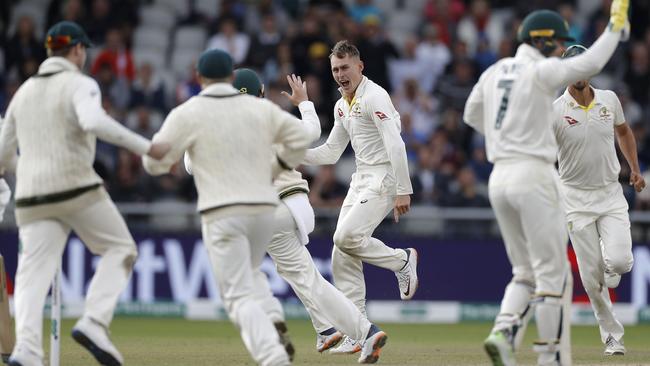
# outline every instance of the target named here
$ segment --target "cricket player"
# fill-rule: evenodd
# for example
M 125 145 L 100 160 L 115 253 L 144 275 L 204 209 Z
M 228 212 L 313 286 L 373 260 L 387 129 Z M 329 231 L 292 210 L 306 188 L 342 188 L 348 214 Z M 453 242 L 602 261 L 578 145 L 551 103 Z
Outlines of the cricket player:
M 145 157 L 142 164 L 148 173 L 158 175 L 168 173 L 171 167 L 188 152 L 198 193 L 198 209 L 201 214 L 203 240 L 209 254 L 224 305 L 229 316 L 239 329 L 245 345 L 255 362 L 264 366 L 288 365 L 290 360 L 269 317 L 255 298 L 255 272 L 262 262 L 274 224 L 273 216 L 278 202 L 277 193 L 272 184 L 274 166 L 290 170 L 300 162 L 306 149 L 320 135 L 320 129 L 301 121 L 269 101 L 241 93 L 231 85 L 233 76 L 232 57 L 222 50 L 214 49 L 202 53 L 197 66 L 202 89 L 201 93 L 172 110 L 155 136 L 153 141 L 172 143 L 172 149 L 162 161 L 155 161 Z M 273 144 L 277 144 L 281 147 L 274 151 Z
M 356 308 L 354 304 L 319 273 L 306 246 L 309 241 L 308 235 L 313 231 L 315 223 L 314 213 L 308 198 L 308 183 L 296 169 L 289 171 L 283 171 L 274 180 L 274 185 L 279 194 L 280 202 L 275 212 L 275 230 L 267 251 L 273 260 L 279 273 L 290 285 L 305 306 L 317 331 L 317 351 L 322 352 L 336 345 L 343 336 L 339 330 L 355 339 L 362 339 L 363 350 L 359 359 L 359 363 L 376 363 L 387 338 L 386 334 L 373 324 Z M 255 278 L 258 300 L 273 322 L 288 353 L 292 356 L 295 351 L 288 338 L 282 305 L 272 294 L 265 273 L 258 271 Z M 292 91 L 292 95 L 282 92 L 300 110 L 303 121 L 313 125 L 320 130 L 320 123 L 312 102 L 308 101 L 306 85 L 299 76 L 291 75 L 287 79 Z M 237 69 L 234 74 L 233 86 L 241 92 L 260 97 L 264 97 L 264 87 L 256 73 L 249 69 Z M 185 159 L 186 168 L 191 175 L 191 162 L 186 152 Z
M 565 92 L 553 104 L 555 115 L 553 127 L 559 147 L 558 157 L 560 178 L 562 182 L 570 238 L 577 256 L 581 279 L 589 297 L 600 328 L 601 339 L 605 346 L 605 355 L 625 355 L 623 340 L 624 330 L 622 324 L 617 320 L 613 311 L 608 289 L 617 287 L 622 274 L 631 271 L 633 260 L 628 205 L 618 180 L 620 168 L 615 146 L 615 136 L 631 170 L 630 183 L 638 193 L 645 187 L 645 181 L 640 171 L 635 140 L 632 132 L 625 119 L 620 101 L 613 91 L 594 89 L 586 78 L 569 85 Z M 582 45 L 574 45 L 567 49 L 562 58 L 572 57 L 587 51 Z
M 127 129 L 106 114 L 101 105 L 101 96 L 98 84 L 80 71 L 86 60 L 86 50 L 91 44 L 83 29 L 75 23 L 62 21 L 47 30 L 46 45 L 49 58 L 41 64 L 36 75 L 27 80 L 16 92 L 8 108 L 0 136 L 0 167 L 12 170 L 17 152 L 15 204 L 20 243 L 14 295 L 15 303 L 16 345 L 9 361 L 10 366 L 43 366 L 42 335 L 42 317 L 45 300 L 71 230 L 77 234 L 92 253 L 101 257 L 87 293 L 84 314 L 72 329 L 73 338 L 92 353 L 99 363 L 106 365 L 121 365 L 124 359 L 108 338 L 108 330 L 119 295 L 125 289 L 137 255 L 135 243 L 123 219 L 102 185 L 102 180 L 93 169 L 96 137 L 139 154 L 161 159 L 170 148 L 164 144 L 155 144 Z
M 387 92 L 362 74 L 364 66 L 357 48 L 347 41 L 340 41 L 334 47 L 330 56 L 332 74 L 342 96 L 334 106 L 335 124 L 324 145 L 307 151 L 304 163 L 310 165 L 324 165 L 336 163 L 350 141 L 355 154 L 357 170 L 352 177 L 350 188 L 342 206 L 333 240 L 332 268 L 335 285 L 355 304 L 362 314 L 366 314 L 365 301 L 365 281 L 362 267 L 364 262 L 395 272 L 399 285 L 400 295 L 403 300 L 411 300 L 418 287 L 417 268 L 418 253 L 413 247 L 405 250 L 392 248 L 370 235 L 393 208 L 395 221 L 409 210 L 412 191 L 404 142 L 400 137 L 401 125 L 399 113 L 395 109 Z M 363 349 L 358 341 L 349 336 L 331 353 L 355 353 Z
M 495 163 L 489 182 L 489 195 L 512 266 L 513 278 L 506 288 L 500 311 L 491 333 L 483 345 L 495 365 L 515 365 L 514 351 L 520 344 L 526 322 L 531 313 L 529 305 L 533 296 L 539 338 L 534 345 L 539 365 L 571 365 L 569 326 L 572 280 L 566 255 L 567 235 L 563 220 L 564 212 L 560 204 L 559 178 L 554 167 L 557 151 L 557 144 L 552 130 L 553 116 L 552 103 L 559 88 L 578 80 L 584 79 L 599 72 L 614 52 L 624 31 L 630 31 L 627 15 L 630 0 L 613 0 L 609 26 L 588 51 L 571 59 L 560 59 L 564 41 L 570 39 L 567 24 L 556 11 L 542 10 L 533 12 L 525 18 L 519 30 L 518 37 L 521 42 L 514 57 L 502 59 L 484 72 L 470 94 L 464 112 L 464 121 L 485 136 L 488 161 Z

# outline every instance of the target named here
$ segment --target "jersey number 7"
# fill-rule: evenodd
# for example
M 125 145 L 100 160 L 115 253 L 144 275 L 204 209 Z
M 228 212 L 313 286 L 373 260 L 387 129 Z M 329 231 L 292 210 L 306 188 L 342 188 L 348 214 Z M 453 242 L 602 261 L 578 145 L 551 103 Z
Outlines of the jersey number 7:
M 509 98 L 510 93 L 512 89 L 513 80 L 500 80 L 496 86 L 500 89 L 504 89 L 504 91 L 499 108 L 496 119 L 495 124 L 495 129 L 500 129 L 508 106 Z

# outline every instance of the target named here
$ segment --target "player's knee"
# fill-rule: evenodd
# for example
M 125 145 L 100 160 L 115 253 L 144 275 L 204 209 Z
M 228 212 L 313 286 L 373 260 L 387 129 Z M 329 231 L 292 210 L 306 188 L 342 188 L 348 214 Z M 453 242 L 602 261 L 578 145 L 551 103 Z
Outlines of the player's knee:
M 615 256 L 607 261 L 607 266 L 610 271 L 614 273 L 621 274 L 627 273 L 631 271 L 633 264 L 633 258 L 632 253 L 620 253 Z
M 345 228 L 338 228 L 335 232 L 333 238 L 334 245 L 335 245 L 340 249 L 345 252 L 350 249 L 354 248 L 359 240 L 358 239 L 353 230 Z
M 521 268 L 513 267 L 513 277 L 511 281 L 513 283 L 519 283 L 527 285 L 535 289 L 535 280 L 534 273 L 530 270 Z

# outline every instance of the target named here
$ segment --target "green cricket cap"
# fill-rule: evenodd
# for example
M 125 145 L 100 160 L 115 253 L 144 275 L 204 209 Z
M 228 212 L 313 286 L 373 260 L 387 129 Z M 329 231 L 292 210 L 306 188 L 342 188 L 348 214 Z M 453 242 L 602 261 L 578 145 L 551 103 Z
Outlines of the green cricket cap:
M 263 85 L 259 77 L 256 72 L 250 69 L 245 68 L 235 70 L 234 77 L 233 86 L 238 89 L 240 93 L 244 94 L 244 93 L 259 97 L 262 95 L 262 91 Z
M 197 70 L 200 75 L 206 78 L 215 79 L 222 79 L 232 75 L 233 71 L 233 61 L 230 55 L 226 52 L 220 49 L 212 49 L 203 52 L 200 57 L 197 63 Z
M 61 21 L 52 26 L 48 31 L 46 37 L 45 48 L 53 50 L 60 49 L 66 47 L 73 46 L 79 43 L 83 44 L 86 47 L 92 47 L 93 45 L 86 33 L 77 23 L 70 21 Z

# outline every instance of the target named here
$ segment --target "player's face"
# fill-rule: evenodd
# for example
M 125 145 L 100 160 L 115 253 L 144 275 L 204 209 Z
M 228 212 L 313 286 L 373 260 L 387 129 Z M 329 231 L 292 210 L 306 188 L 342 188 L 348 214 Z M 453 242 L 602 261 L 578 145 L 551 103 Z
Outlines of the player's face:
M 555 43 L 556 47 L 555 49 L 551 55 L 553 57 L 561 57 L 564 52 L 566 49 L 565 45 L 564 40 L 554 39 L 553 42 Z
M 334 79 L 346 95 L 350 95 L 354 93 L 362 78 L 363 63 L 361 61 L 358 57 L 351 57 L 347 54 L 343 59 L 335 56 L 330 57 L 332 74 Z

